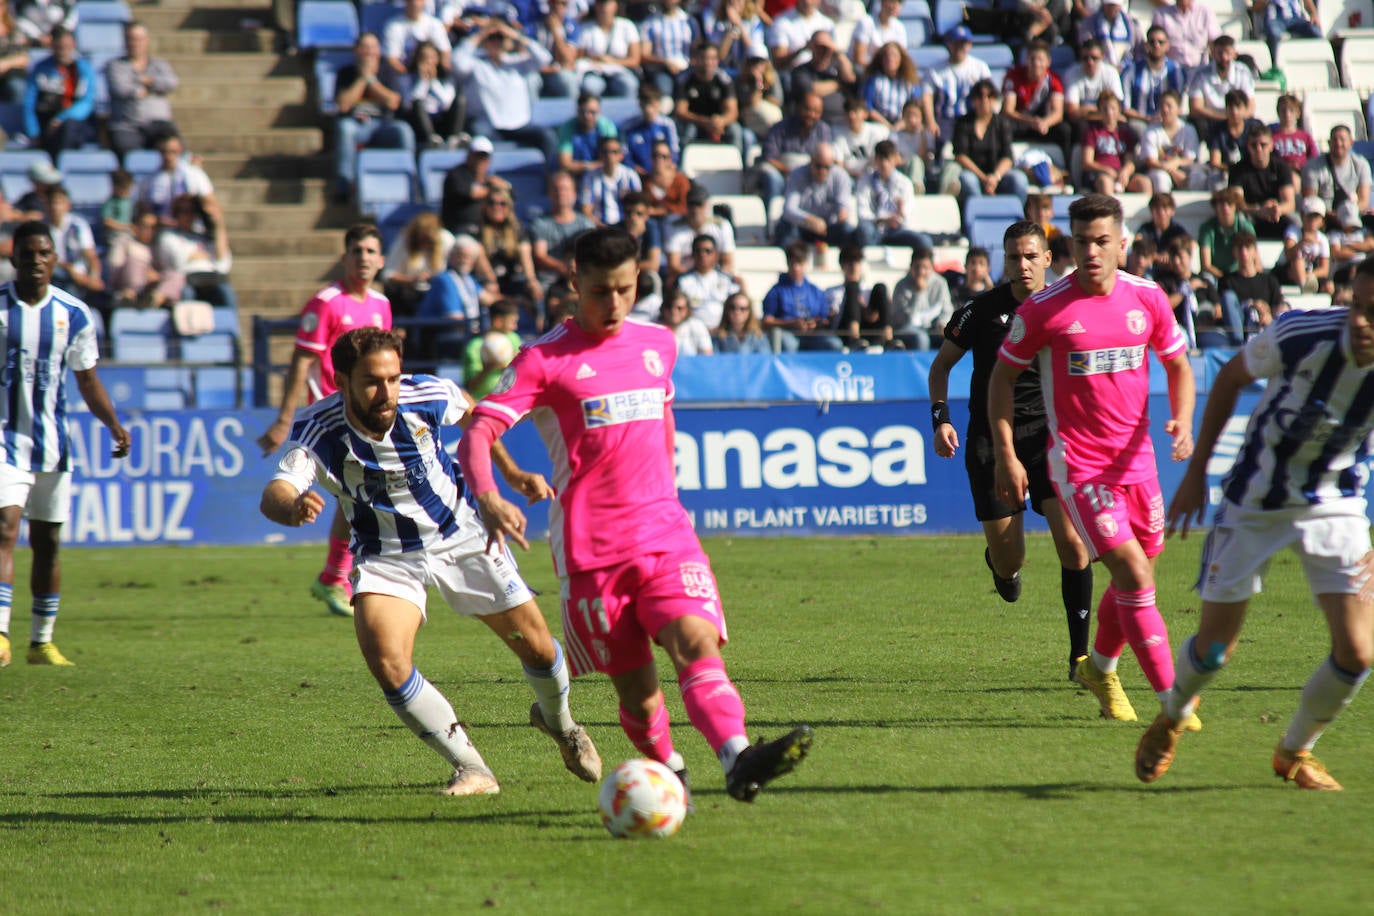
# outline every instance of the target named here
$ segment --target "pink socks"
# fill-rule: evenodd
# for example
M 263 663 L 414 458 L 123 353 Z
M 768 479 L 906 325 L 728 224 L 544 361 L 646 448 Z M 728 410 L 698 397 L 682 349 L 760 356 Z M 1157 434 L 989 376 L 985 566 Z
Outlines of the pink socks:
M 319 578 L 325 585 L 346 585 L 353 566 L 353 558 L 349 548 L 349 540 L 330 537 L 328 544 L 328 551 L 325 566 Z
M 717 656 L 699 659 L 679 671 L 679 684 L 687 714 L 692 724 L 707 740 L 713 751 L 719 753 L 729 740 L 737 737 L 746 738 L 744 706 L 737 690 L 726 673 L 723 659 Z

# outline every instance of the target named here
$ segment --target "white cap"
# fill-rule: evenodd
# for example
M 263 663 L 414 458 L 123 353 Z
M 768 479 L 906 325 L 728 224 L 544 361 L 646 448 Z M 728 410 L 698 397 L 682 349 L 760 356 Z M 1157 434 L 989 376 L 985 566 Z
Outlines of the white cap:
M 482 154 L 491 155 L 493 152 L 493 146 L 491 140 L 484 136 L 480 136 L 473 139 L 468 147 L 469 154 Z

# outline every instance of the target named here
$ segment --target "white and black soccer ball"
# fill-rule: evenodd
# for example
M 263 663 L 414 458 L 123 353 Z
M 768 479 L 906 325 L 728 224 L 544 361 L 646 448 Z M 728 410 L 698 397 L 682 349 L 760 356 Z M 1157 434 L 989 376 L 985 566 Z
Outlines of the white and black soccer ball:
M 683 785 L 674 772 L 663 764 L 645 759 L 632 759 L 615 768 L 602 782 L 599 795 L 599 807 L 603 824 L 612 835 L 618 838 L 665 838 L 677 833 L 686 815 L 686 800 Z

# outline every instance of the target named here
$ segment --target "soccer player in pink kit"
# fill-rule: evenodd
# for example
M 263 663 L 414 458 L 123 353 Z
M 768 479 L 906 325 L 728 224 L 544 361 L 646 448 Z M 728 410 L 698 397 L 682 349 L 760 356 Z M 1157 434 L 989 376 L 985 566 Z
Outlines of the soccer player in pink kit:
M 813 730 L 803 724 L 775 741 L 751 745 L 746 733 L 744 705 L 720 658 L 727 631 L 715 579 L 676 491 L 671 376 L 677 353 L 671 330 L 626 319 L 635 301 L 639 244 L 623 230 L 608 228 L 586 232 L 575 241 L 574 287 L 578 294 L 577 313 L 521 352 L 493 391 L 474 409 L 474 421 L 459 441 L 459 461 L 494 543 L 510 538 L 526 549 L 524 513 L 500 495 L 493 478 L 490 449 L 503 432 L 529 413 L 552 456 L 557 497 L 550 516 L 552 554 L 560 580 L 564 637 L 573 676 L 599 670 L 610 677 L 619 697 L 621 726 L 639 752 L 674 769 L 686 783 L 684 759 L 674 750 L 650 639 L 662 646 L 674 664 L 687 715 L 715 751 L 724 769 L 728 794 L 740 801 L 751 802 L 765 783 L 792 770 L 808 752 Z
M 1165 423 L 1175 462 L 1191 456 L 1195 389 L 1184 337 L 1159 286 L 1117 269 L 1127 255 L 1120 202 L 1110 196 L 1089 194 L 1070 205 L 1071 243 L 1078 270 L 1027 299 L 1017 312 L 990 381 L 989 397 L 999 498 L 1011 504 L 1024 499 L 1028 478 L 1013 446 L 1013 387 L 1017 376 L 1034 362 L 1038 365 L 1050 424 L 1049 468 L 1061 504 L 1092 555 L 1106 566 L 1112 579 L 1098 607 L 1098 626 L 1092 653 L 1078 664 L 1075 677 L 1099 699 L 1102 717 L 1132 721 L 1137 717 L 1115 674 L 1120 652 L 1129 643 L 1154 691 L 1163 699 L 1175 678 L 1166 628 L 1155 601 L 1154 566 L 1164 543 L 1164 507 L 1149 431 L 1147 346 L 1165 367 L 1173 417 Z
M 304 395 L 311 404 L 335 392 L 331 347 L 339 336 L 363 325 L 390 330 L 393 320 L 389 300 L 371 287 L 384 262 L 380 231 L 371 223 L 359 223 L 348 229 L 344 237 L 343 278 L 318 291 L 302 310 L 293 356 L 284 385 L 283 395 L 278 417 L 257 441 L 265 456 L 279 449 L 290 431 L 296 409 Z M 325 603 L 331 613 L 347 617 L 354 616 L 348 582 L 353 563 L 349 525 L 345 516 L 336 509 L 331 525 L 325 567 L 309 589 L 312 596 Z

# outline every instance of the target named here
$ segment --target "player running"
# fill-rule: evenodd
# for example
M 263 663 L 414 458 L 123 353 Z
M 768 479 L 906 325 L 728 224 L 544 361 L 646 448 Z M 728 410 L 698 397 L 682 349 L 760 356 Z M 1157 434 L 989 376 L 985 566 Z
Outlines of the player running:
M 1007 504 L 1022 500 L 1028 488 L 1027 471 L 1016 454 L 1013 421 L 1016 378 L 1034 363 L 1039 371 L 1050 429 L 1049 472 L 1062 506 L 1092 556 L 1105 564 L 1112 578 L 1098 607 L 1098 627 L 1091 654 L 1077 665 L 1076 679 L 1096 695 L 1105 718 L 1134 721 L 1137 717 L 1115 671 L 1121 651 L 1128 642 L 1161 702 L 1174 677 L 1166 627 L 1155 602 L 1154 566 L 1163 546 L 1164 508 L 1149 431 L 1147 345 L 1165 368 L 1173 417 L 1165 423 L 1174 460 L 1185 460 L 1194 450 L 1191 429 L 1195 390 L 1185 339 L 1160 288 L 1154 283 L 1117 269 L 1127 253 L 1120 203 L 1112 197 L 1090 193 L 1070 205 L 1072 248 L 1078 270 L 1021 303 L 989 382 L 989 416 L 992 424 L 997 494 Z
M 277 450 L 288 436 L 297 406 L 305 396 L 309 404 L 335 392 L 334 369 L 329 352 L 340 334 L 355 328 L 368 326 L 389 329 L 393 323 L 389 299 L 372 289 L 372 283 L 384 264 L 380 231 L 370 223 L 359 223 L 346 230 L 341 279 L 321 289 L 303 308 L 292 359 L 286 377 L 278 417 L 256 441 L 265 456 Z M 332 614 L 348 617 L 353 616 L 348 583 L 353 557 L 349 549 L 350 536 L 347 521 L 337 509 L 332 520 L 325 566 L 310 588 L 310 594 L 324 603 Z
M 1014 603 L 1021 594 L 1021 571 L 1026 555 L 1023 518 L 1025 501 L 1007 504 L 999 502 L 995 490 L 992 438 L 987 415 L 988 382 L 1013 315 L 1027 297 L 1043 288 L 1050 255 L 1044 229 L 1036 222 L 1024 220 L 1012 224 L 1004 234 L 1004 283 L 980 295 L 956 311 L 944 331 L 945 339 L 928 372 L 936 455 L 953 458 L 960 444 L 946 404 L 950 371 L 970 349 L 973 354 L 965 460 L 976 518 L 981 522 L 987 545 L 984 556 L 1001 599 Z M 1031 507 L 1047 520 L 1061 565 L 1061 590 L 1069 634 L 1069 680 L 1075 680 L 1076 665 L 1087 655 L 1093 587 L 1089 554 L 1064 515 L 1050 482 L 1046 455 L 1048 428 L 1038 372 L 1032 365 L 1016 381 L 1014 399 L 1014 448 L 1028 475 Z
M 1236 648 L 1250 597 L 1260 592 L 1271 557 L 1288 546 L 1300 557 L 1310 588 L 1330 631 L 1331 651 L 1305 685 L 1296 712 L 1273 754 L 1274 773 L 1306 790 L 1339 790 L 1343 787 L 1310 752 L 1329 724 L 1350 703 L 1368 677 L 1374 653 L 1374 604 L 1359 589 L 1367 571 L 1360 560 L 1371 548 L 1365 497 L 1374 415 L 1374 259 L 1360 263 L 1353 280 L 1354 303 L 1349 309 L 1286 313 L 1252 340 L 1218 372 L 1207 399 L 1196 451 L 1168 511 L 1170 534 L 1180 524 L 1185 537 L 1191 520 L 1200 522 L 1207 503 L 1206 466 L 1242 390 L 1257 379 L 1268 379 L 1265 392 L 1249 420 L 1242 449 L 1221 485 L 1222 498 L 1204 546 L 1198 586 L 1203 599 L 1198 631 L 1179 648 L 1175 680 L 1161 712 L 1143 735 L 1136 752 L 1136 775 L 1146 783 L 1156 781 L 1170 768 L 1184 721 L 1195 706 L 1199 692 L 1217 676 Z
M 261 510 L 272 521 L 292 527 L 316 521 L 325 500 L 310 488 L 317 482 L 338 499 L 338 509 L 352 529 L 355 630 L 364 659 L 397 716 L 455 769 L 444 795 L 485 795 L 499 792 L 497 780 L 467 736 L 447 699 L 413 666 L 412 651 L 417 630 L 425 622 L 427 590 L 432 585 L 458 614 L 473 616 L 497 633 L 519 658 L 537 701 L 530 709 L 530 723 L 556 740 L 567 768 L 584 781 L 599 781 L 602 763 L 586 731 L 572 719 L 568 706 L 569 678 L 561 646 L 551 635 L 508 550 L 488 552 L 486 533 L 441 440 L 440 427 L 466 422 L 472 403 L 453 382 L 425 375 L 401 375 L 401 335 L 376 328 L 361 328 L 341 335 L 330 350 L 337 391 L 300 412 L 276 474 L 263 491 Z M 552 495 L 543 476 L 522 471 L 501 448 L 494 457 L 508 483 L 532 501 Z
M 775 741 L 751 745 L 745 731 L 745 709 L 719 655 L 727 631 L 715 579 L 676 491 L 671 377 L 677 353 L 671 330 L 626 319 L 634 302 L 638 273 L 638 243 L 621 229 L 599 229 L 583 233 L 575 243 L 576 314 L 519 353 L 496 388 L 474 411 L 475 419 L 459 443 L 459 458 L 494 543 L 509 537 L 527 549 L 524 514 L 498 493 L 491 472 L 491 449 L 504 431 L 529 413 L 554 460 L 557 497 L 550 518 L 552 555 L 562 586 L 563 629 L 574 677 L 595 670 L 609 675 L 619 697 L 621 726 L 638 752 L 687 776 L 682 756 L 674 750 L 650 640 L 662 646 L 674 664 L 687 715 L 719 757 L 730 796 L 749 803 L 767 782 L 792 770 L 808 752 L 813 730 L 803 724 Z

